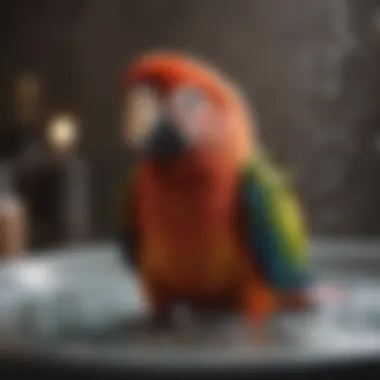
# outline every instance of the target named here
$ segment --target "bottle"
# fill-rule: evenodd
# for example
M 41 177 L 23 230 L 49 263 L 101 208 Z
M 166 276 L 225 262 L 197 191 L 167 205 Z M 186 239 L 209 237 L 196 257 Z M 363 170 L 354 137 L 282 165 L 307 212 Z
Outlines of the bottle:
M 27 238 L 25 211 L 23 204 L 15 192 L 13 188 L 10 166 L 5 163 L 1 163 L 0 166 L 0 259 L 4 260 L 10 258 L 18 257 L 22 255 L 26 248 L 26 236 Z

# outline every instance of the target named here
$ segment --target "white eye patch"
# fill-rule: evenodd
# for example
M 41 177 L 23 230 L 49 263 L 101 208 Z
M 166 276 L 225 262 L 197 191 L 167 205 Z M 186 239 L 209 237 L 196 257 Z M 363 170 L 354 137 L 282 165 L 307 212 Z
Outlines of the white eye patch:
M 182 132 L 190 141 L 196 141 L 200 139 L 206 131 L 208 123 L 213 110 L 213 106 L 206 96 L 196 89 L 192 87 L 184 87 L 174 92 L 169 101 L 170 109 Z
M 140 145 L 151 131 L 151 130 L 160 116 L 161 111 L 159 97 L 157 91 L 152 87 L 148 85 L 142 85 L 135 88 L 128 96 L 124 111 L 124 134 L 127 142 L 133 145 Z

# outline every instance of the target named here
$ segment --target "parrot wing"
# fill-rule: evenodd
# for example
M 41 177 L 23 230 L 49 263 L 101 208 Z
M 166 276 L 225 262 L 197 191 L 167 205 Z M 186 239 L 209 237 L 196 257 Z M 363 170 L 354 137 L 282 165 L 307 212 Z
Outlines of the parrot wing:
M 121 186 L 122 192 L 120 198 L 120 202 L 118 206 L 118 210 L 121 211 L 119 217 L 119 227 L 120 231 L 119 235 L 120 237 L 122 260 L 128 265 L 134 267 L 137 265 L 138 233 L 136 226 L 136 214 L 135 210 L 136 204 L 135 193 L 137 168 L 132 168 L 129 172 L 122 187 Z
M 251 257 L 255 265 L 264 275 L 269 284 L 279 290 L 295 290 L 305 286 L 309 277 L 307 273 L 308 263 L 307 257 L 308 241 L 303 220 L 296 197 L 287 187 L 284 179 L 276 168 L 265 156 L 261 155 L 259 158 L 244 168 L 241 180 L 241 191 L 240 196 L 243 218 L 243 233 L 251 253 Z

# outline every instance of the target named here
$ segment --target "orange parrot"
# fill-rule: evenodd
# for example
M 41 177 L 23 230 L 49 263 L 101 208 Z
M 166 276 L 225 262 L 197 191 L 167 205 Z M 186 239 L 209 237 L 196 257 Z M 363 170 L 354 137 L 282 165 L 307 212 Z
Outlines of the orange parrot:
M 307 304 L 307 239 L 298 203 L 275 168 L 262 151 L 256 133 L 256 126 L 242 95 L 229 80 L 215 69 L 193 58 L 174 52 L 144 54 L 127 69 L 123 132 L 127 144 L 137 155 L 123 191 L 123 256 L 139 271 L 146 295 L 156 316 L 167 315 L 177 303 L 184 302 L 195 308 L 212 308 L 223 305 L 239 312 L 252 321 L 265 319 L 282 307 Z

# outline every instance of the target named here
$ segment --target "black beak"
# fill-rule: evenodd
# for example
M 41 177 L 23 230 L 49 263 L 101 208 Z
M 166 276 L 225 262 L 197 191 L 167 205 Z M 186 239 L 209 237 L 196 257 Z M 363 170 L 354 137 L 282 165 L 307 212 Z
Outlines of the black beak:
M 181 136 L 179 130 L 172 120 L 166 118 L 161 120 L 157 126 L 153 130 L 153 132 L 149 138 L 146 147 L 148 155 L 156 159 L 163 160 L 174 158 L 179 156 L 186 150 L 187 146 L 185 139 Z

